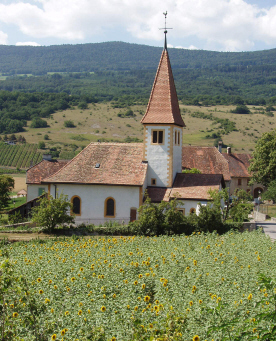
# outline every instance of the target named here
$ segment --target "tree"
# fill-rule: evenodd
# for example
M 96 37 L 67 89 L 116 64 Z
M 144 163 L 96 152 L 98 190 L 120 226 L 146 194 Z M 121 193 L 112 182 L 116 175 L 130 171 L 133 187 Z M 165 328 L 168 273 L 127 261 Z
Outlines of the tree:
M 276 180 L 272 180 L 274 181 L 271 181 L 267 189 L 263 194 L 262 192 L 261 198 L 262 196 L 262 200 L 273 200 L 274 204 L 276 201 Z
M 213 209 L 221 212 L 221 217 L 223 222 L 230 219 L 234 222 L 239 222 L 248 221 L 248 215 L 253 209 L 252 199 L 251 195 L 243 190 L 237 189 L 232 197 L 232 200 L 230 200 L 228 189 L 225 188 L 219 192 L 215 190 L 214 191 L 210 190 L 209 194 L 212 200 Z M 223 206 L 221 205 L 222 201 L 224 204 Z
M 5 175 L 0 175 L 0 211 L 4 209 L 9 203 L 10 197 L 10 193 L 14 187 L 14 180 L 12 177 Z
M 232 113 L 243 114 L 250 114 L 250 112 L 249 108 L 245 105 L 237 105 L 235 109 L 231 110 Z
M 74 216 L 68 214 L 72 208 L 72 204 L 68 201 L 68 197 L 66 195 L 60 194 L 60 196 L 57 195 L 57 198 L 53 198 L 52 196 L 48 197 L 44 197 L 39 200 L 39 206 L 34 207 L 32 210 L 32 221 L 39 225 L 39 226 L 44 227 L 48 230 L 52 232 L 55 228 L 58 225 L 74 223 Z
M 186 169 L 182 170 L 182 173 L 199 174 L 201 174 L 201 171 L 199 169 L 195 168 L 190 168 L 192 169 Z
M 167 203 L 163 201 L 159 204 L 152 203 L 150 198 L 146 194 L 146 199 L 143 205 L 138 209 L 139 215 L 139 219 L 134 222 L 136 229 L 139 234 L 151 236 L 158 235 L 176 233 L 180 233 L 180 230 L 185 222 L 185 218 L 182 212 L 177 208 L 181 206 L 181 202 L 175 198 Z
M 41 141 L 38 143 L 38 148 L 40 149 L 44 149 L 46 145 L 45 146 L 45 142 Z
M 71 120 L 67 120 L 64 122 L 64 126 L 68 128 L 74 128 L 75 126 L 74 122 Z
M 32 120 L 30 127 L 33 128 L 43 128 L 48 126 L 47 121 L 44 120 L 39 117 L 34 117 Z
M 276 177 L 276 130 L 270 132 L 264 133 L 261 138 L 257 141 L 249 169 L 252 174 L 251 182 L 255 182 L 263 184 L 264 186 L 268 186 Z

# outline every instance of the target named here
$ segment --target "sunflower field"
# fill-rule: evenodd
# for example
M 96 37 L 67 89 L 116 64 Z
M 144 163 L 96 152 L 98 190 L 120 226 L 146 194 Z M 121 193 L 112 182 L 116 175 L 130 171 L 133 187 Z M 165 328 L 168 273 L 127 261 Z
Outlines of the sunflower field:
M 2 246 L 0 256 L 1 266 L 0 307 L 1 311 L 0 334 L 3 340 L 113 340 L 172 340 L 203 341 L 274 339 L 276 285 L 273 281 L 276 277 L 276 248 L 274 243 L 262 233 L 257 231 L 249 233 L 230 233 L 220 236 L 216 234 L 195 234 L 191 236 L 161 237 L 119 237 L 66 238 L 44 241 L 38 240 L 25 243 L 16 243 Z

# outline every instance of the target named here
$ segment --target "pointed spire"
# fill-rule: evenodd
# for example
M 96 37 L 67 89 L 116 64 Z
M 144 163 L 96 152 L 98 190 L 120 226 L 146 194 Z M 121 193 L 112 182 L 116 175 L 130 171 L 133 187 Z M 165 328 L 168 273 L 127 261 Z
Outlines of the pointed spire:
M 164 46 L 164 50 L 167 50 L 167 37 L 166 39 L 167 30 L 164 31 L 165 35 L 165 39 Z
M 167 15 L 167 11 L 163 13 L 165 17 L 165 24 L 164 31 L 165 37 L 164 46 L 164 50 L 167 50 L 167 40 L 166 36 L 167 32 L 166 21 Z
M 186 127 L 181 116 L 173 76 L 168 53 L 167 49 L 166 36 L 165 34 L 165 45 L 161 57 L 154 82 L 149 101 L 146 112 L 144 116 L 141 121 L 142 124 L 174 124 L 182 127 Z

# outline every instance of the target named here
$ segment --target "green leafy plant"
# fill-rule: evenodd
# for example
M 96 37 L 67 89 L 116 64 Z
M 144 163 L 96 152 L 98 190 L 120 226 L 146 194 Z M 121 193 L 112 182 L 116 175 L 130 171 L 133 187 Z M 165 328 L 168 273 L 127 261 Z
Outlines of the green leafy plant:
M 67 196 L 62 193 L 55 198 L 50 195 L 50 197 L 44 197 L 39 200 L 39 206 L 33 208 L 31 212 L 32 216 L 32 221 L 36 223 L 39 226 L 43 227 L 52 232 L 53 232 L 56 226 L 59 225 L 74 223 L 74 216 L 69 214 L 72 208 L 72 204 L 68 200 Z

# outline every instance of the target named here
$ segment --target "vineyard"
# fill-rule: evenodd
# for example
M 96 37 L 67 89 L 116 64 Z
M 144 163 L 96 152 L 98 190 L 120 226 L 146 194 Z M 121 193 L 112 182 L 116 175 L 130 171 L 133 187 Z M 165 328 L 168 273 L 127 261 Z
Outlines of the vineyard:
M 0 166 L 5 166 L 19 168 L 29 168 L 31 164 L 35 164 L 42 160 L 42 154 L 38 152 L 38 148 L 36 144 L 29 144 L 9 145 L 4 143 L 0 143 Z

